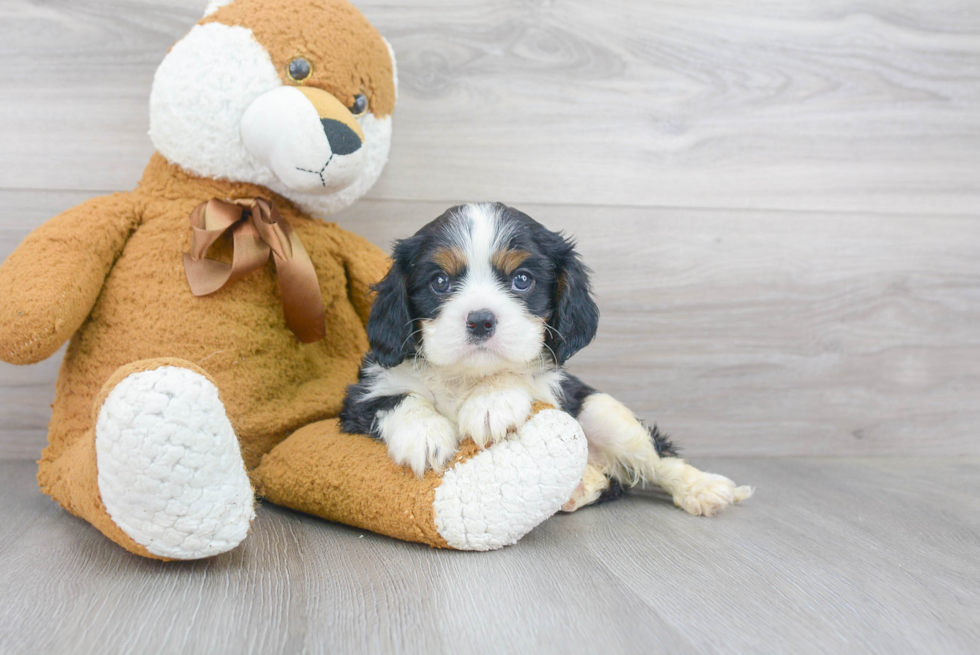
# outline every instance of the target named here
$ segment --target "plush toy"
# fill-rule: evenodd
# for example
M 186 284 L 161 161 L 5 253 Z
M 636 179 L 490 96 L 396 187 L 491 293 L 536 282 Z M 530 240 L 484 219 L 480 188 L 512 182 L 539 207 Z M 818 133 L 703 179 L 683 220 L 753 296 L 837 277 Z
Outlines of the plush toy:
M 151 138 L 157 150 L 134 191 L 95 198 L 52 219 L 33 232 L 0 268 L 0 359 L 19 365 L 41 361 L 70 339 L 57 384 L 48 443 L 38 467 L 41 490 L 132 553 L 159 559 L 196 559 L 233 549 L 246 537 L 254 516 L 254 493 L 273 502 L 400 538 L 443 547 L 484 550 L 512 543 L 560 508 L 581 480 L 588 451 L 577 422 L 553 408 L 540 408 L 518 435 L 481 452 L 468 444 L 444 475 L 429 471 L 423 479 L 389 461 L 384 445 L 363 436 L 341 434 L 336 420 L 347 384 L 353 382 L 367 343 L 364 325 L 371 303 L 370 288 L 388 270 L 388 257 L 365 240 L 317 218 L 347 206 L 372 187 L 387 159 L 396 94 L 396 65 L 389 45 L 358 11 L 342 0 L 240 0 L 210 3 L 204 18 L 169 52 L 156 73 L 150 100 Z

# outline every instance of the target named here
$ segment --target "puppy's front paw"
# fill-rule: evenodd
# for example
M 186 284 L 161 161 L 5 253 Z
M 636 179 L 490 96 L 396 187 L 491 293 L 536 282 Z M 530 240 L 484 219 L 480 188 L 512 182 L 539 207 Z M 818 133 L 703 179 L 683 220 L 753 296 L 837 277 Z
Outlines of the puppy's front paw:
M 440 471 L 456 454 L 458 441 L 456 428 L 450 421 L 436 411 L 432 405 L 418 396 L 410 395 L 382 419 L 379 426 L 382 437 L 386 443 L 389 455 L 397 464 L 410 467 L 420 478 L 427 467 Z
M 676 506 L 695 516 L 713 516 L 720 510 L 728 506 L 750 497 L 754 490 L 747 486 L 736 486 L 734 482 L 725 476 L 700 471 L 692 467 L 687 467 L 691 470 L 685 472 L 683 487 L 676 491 L 673 495 L 673 500 Z
M 476 444 L 482 448 L 502 440 L 511 431 L 515 431 L 527 421 L 531 414 L 532 400 L 529 394 L 522 389 L 516 388 L 484 392 L 478 390 L 465 401 L 459 412 L 458 420 L 460 433 L 473 439 Z

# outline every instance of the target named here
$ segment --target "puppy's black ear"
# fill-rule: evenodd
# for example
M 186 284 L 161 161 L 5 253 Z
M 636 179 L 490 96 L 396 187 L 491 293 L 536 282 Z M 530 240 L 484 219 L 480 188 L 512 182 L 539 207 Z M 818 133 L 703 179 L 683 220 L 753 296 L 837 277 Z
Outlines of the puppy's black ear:
M 413 326 L 409 303 L 406 275 L 410 247 L 406 240 L 397 242 L 394 251 L 392 265 L 385 277 L 373 288 L 377 293 L 372 307 L 366 328 L 372 354 L 375 361 L 383 367 L 390 368 L 398 365 L 414 352 L 417 344 L 412 338 Z
M 554 353 L 560 365 L 593 340 L 598 329 L 599 310 L 592 296 L 589 269 L 583 264 L 579 255 L 574 248 L 574 243 L 557 235 L 560 242 L 556 250 L 556 278 L 554 292 L 554 311 L 549 324 L 552 329 L 548 330 L 547 343 Z

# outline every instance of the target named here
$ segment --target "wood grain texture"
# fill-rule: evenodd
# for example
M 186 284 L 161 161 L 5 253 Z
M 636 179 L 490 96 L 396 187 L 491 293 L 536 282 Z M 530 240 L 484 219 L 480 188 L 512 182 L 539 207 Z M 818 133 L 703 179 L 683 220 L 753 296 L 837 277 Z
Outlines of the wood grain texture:
M 959 217 L 932 217 L 925 232 L 921 218 L 897 215 L 733 211 L 522 205 L 532 216 L 577 238 L 585 260 L 592 268 L 602 316 L 597 341 L 571 360 L 569 368 L 673 435 L 689 455 L 763 455 L 980 454 L 980 256 L 980 221 Z M 59 356 L 37 367 L 20 368 L 0 364 L 0 412 L 22 436 L 16 444 L 0 444 L 0 458 L 35 457 L 42 448 Z M 443 211 L 447 203 L 364 201 L 337 217 L 338 223 L 386 248 Z M 26 228 L 2 230 L 17 217 L 29 224 L 79 200 L 77 193 L 49 194 L 33 205 L 34 193 L 0 191 L 0 257 L 26 234 Z
M 976 215 L 980 192 L 975 172 L 980 166 L 980 16 L 971 0 L 836 0 L 822 3 L 761 1 L 746 5 L 718 0 L 607 1 L 420 0 L 406 4 L 364 0 L 356 3 L 392 43 L 400 61 L 401 90 L 391 164 L 370 197 L 381 199 L 476 199 L 505 196 L 515 202 L 946 213 Z M 198 17 L 205 0 L 88 2 L 7 0 L 0 9 L 0 183 L 4 188 L 121 189 L 132 187 L 149 155 L 147 97 L 155 65 Z
M 522 207 L 550 226 L 577 235 L 586 260 L 595 270 L 603 317 L 598 341 L 572 361 L 571 368 L 672 433 L 691 455 L 980 454 L 980 221 L 980 15 L 968 0 L 882 2 L 874 0 L 736 5 L 719 0 L 593 3 L 420 0 L 400 5 L 371 0 L 357 3 L 392 42 L 400 60 L 401 93 L 391 163 L 370 197 L 336 219 L 385 247 L 459 200 L 500 199 Z M 43 220 L 93 195 L 134 186 L 149 156 L 147 105 L 152 74 L 166 50 L 198 18 L 204 0 L 87 2 L 7 0 L 0 10 L 0 259 Z M 60 354 L 40 366 L 21 370 L 0 363 L 0 417 L 8 431 L 0 444 L 0 458 L 36 457 L 42 446 Z
M 759 486 L 756 497 L 714 519 L 692 518 L 658 498 L 638 497 L 549 520 L 514 547 L 488 554 L 438 551 L 381 537 L 271 506 L 262 506 L 248 540 L 234 552 L 202 562 L 171 564 L 142 560 L 119 549 L 86 524 L 67 515 L 36 490 L 31 462 L 0 462 L 0 620 L 0 653 L 312 653 L 331 652 L 482 653 L 792 653 L 971 654 L 980 642 L 980 458 L 812 459 L 709 460 L 701 464 Z

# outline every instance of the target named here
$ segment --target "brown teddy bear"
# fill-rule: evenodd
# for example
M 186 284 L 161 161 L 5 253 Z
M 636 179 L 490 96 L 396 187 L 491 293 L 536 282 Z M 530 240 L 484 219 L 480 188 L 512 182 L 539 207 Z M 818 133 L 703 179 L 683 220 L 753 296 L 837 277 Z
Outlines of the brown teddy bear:
M 71 339 L 58 381 L 47 445 L 37 475 L 43 491 L 132 553 L 162 559 L 196 559 L 233 549 L 246 537 L 254 514 L 254 491 L 274 502 L 401 538 L 447 547 L 484 550 L 512 543 L 557 510 L 580 482 L 587 458 L 584 436 L 573 419 L 553 409 L 540 410 L 515 438 L 481 452 L 467 445 L 447 473 L 418 478 L 389 461 L 382 445 L 366 437 L 340 434 L 335 418 L 365 350 L 371 287 L 390 265 L 385 254 L 365 240 L 318 218 L 354 203 L 376 181 L 387 159 L 397 84 L 394 57 L 386 41 L 353 6 L 342 0 L 238 0 L 211 3 L 204 18 L 169 52 L 156 73 L 150 100 L 151 138 L 157 150 L 136 190 L 93 199 L 41 225 L 0 267 L 0 359 L 20 365 L 41 361 Z

